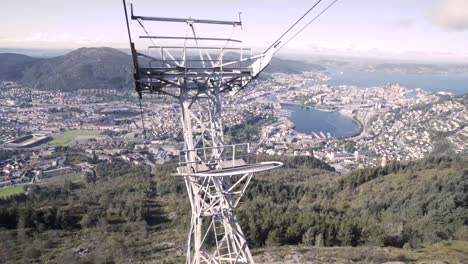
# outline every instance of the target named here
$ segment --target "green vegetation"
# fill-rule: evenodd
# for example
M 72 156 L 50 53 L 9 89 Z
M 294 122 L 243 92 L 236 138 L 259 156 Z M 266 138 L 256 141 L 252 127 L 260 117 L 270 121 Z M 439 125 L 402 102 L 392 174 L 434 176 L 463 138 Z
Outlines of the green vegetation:
M 62 185 L 31 185 L 27 194 L 20 194 L 0 201 L 0 233 L 0 258 L 3 263 L 16 263 L 25 261 L 42 262 L 53 259 L 55 263 L 69 263 L 85 261 L 100 263 L 109 263 L 113 260 L 119 260 L 135 258 L 147 250 L 153 250 L 151 237 L 148 237 L 148 231 L 164 219 L 158 211 L 158 203 L 153 199 L 154 191 L 150 173 L 145 167 L 131 165 L 122 161 L 116 160 L 111 163 L 104 162 L 97 165 L 95 172 L 87 174 L 84 182 L 65 181 Z M 76 255 L 80 248 L 92 250 L 92 254 L 87 255 L 80 259 Z
M 299 170 L 288 170 L 283 176 L 277 177 L 260 176 L 254 180 L 247 194 L 249 200 L 245 202 L 239 218 L 251 244 L 257 246 L 271 245 L 302 244 L 334 246 L 345 246 L 368 245 L 419 248 L 423 244 L 432 243 L 449 239 L 467 239 L 468 209 L 466 187 L 468 175 L 464 165 L 468 161 L 467 157 L 455 156 L 453 157 L 431 157 L 422 161 L 403 163 L 393 163 L 386 167 L 360 170 L 344 177 L 308 176 Z M 304 174 L 302 182 L 289 173 Z
M 424 160 L 404 163 L 392 163 L 385 167 L 360 170 L 345 176 L 337 175 L 330 166 L 311 157 L 250 157 L 258 161 L 279 160 L 285 163 L 284 168 L 268 173 L 258 173 L 252 181 L 239 209 L 238 218 L 258 261 L 267 262 L 290 260 L 294 262 L 312 261 L 318 263 L 381 263 L 386 261 L 427 262 L 437 260 L 453 263 L 468 262 L 468 195 L 466 189 L 468 183 L 467 156 L 446 156 L 434 155 Z M 110 162 L 98 162 L 94 171 L 86 174 L 82 182 L 67 180 L 60 184 L 30 186 L 28 192 L 11 196 L 0 201 L 0 258 L 3 263 L 33 262 L 70 263 L 179 263 L 185 259 L 185 244 L 190 212 L 182 178 L 169 175 L 175 171 L 176 164 L 166 164 L 156 167 L 151 174 L 145 166 L 136 166 L 117 159 Z
M 0 188 L 0 199 L 2 198 L 6 198 L 10 196 L 18 195 L 19 194 L 24 193 L 24 186 L 22 185 L 17 185 L 15 186 Z
M 274 122 L 274 118 L 263 118 L 258 116 L 256 117 L 251 117 L 247 119 L 246 123 L 241 124 L 230 127 L 225 132 L 225 138 L 227 143 L 232 144 L 250 142 L 254 142 L 259 140 L 261 129 L 264 126 Z
M 71 181 L 73 183 L 80 183 L 82 180 L 82 175 L 83 174 L 74 172 L 67 174 L 61 175 L 58 177 L 52 177 L 43 179 L 37 184 L 42 185 L 48 185 L 46 186 L 56 185 L 63 186 L 67 181 Z
M 17 155 L 21 153 L 24 153 L 24 155 L 28 155 L 29 153 L 29 151 L 21 150 L 12 150 L 0 148 L 0 161 L 3 161 L 11 158 L 12 156 Z
M 315 247 L 304 245 L 293 246 L 271 247 L 258 248 L 253 250 L 253 254 L 257 256 L 257 263 L 283 263 L 287 261 L 290 263 L 340 263 L 344 264 L 359 263 L 380 263 L 396 261 L 407 263 L 422 263 L 426 264 L 439 263 L 466 263 L 462 260 L 468 259 L 468 255 L 467 251 L 468 245 L 468 241 L 446 241 L 427 245 L 417 250 L 388 247 L 363 246 L 359 247 Z
M 72 146 L 76 144 L 76 140 L 75 139 L 79 136 L 96 136 L 101 134 L 103 132 L 100 130 L 70 130 L 61 133 L 46 145 L 61 146 Z

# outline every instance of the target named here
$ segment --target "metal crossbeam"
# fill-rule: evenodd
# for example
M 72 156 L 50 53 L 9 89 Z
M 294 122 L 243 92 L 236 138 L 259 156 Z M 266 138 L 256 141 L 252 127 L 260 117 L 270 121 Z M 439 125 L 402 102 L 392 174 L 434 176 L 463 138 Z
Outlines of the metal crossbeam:
M 134 20 L 154 21 L 165 22 L 175 22 L 191 24 L 208 24 L 223 25 L 238 26 L 242 26 L 242 22 L 240 21 L 233 21 L 213 20 L 207 19 L 185 18 L 174 18 L 164 17 L 142 16 L 138 16 L 133 14 L 133 6 L 131 9 L 131 19 Z
M 227 145 L 224 139 L 224 128 L 221 112 L 221 94 L 242 89 L 268 65 L 272 54 L 264 54 L 247 58 L 243 57 L 243 51 L 252 49 L 245 48 L 227 47 L 233 43 L 243 43 L 239 39 L 198 37 L 193 24 L 197 23 L 238 26 L 242 25 L 241 21 L 227 21 L 140 16 L 135 16 L 131 9 L 131 19 L 137 21 L 147 35 L 138 38 L 151 40 L 152 46 L 146 46 L 147 54 L 138 51 L 131 39 L 129 21 L 124 0 L 123 0 L 134 66 L 134 76 L 136 89 L 140 96 L 144 93 L 155 93 L 175 97 L 181 106 L 184 144 L 186 150 L 180 153 L 180 162 L 176 174 L 184 179 L 192 210 L 189 235 L 187 241 L 187 264 L 214 263 L 254 263 L 245 237 L 238 223 L 235 211 L 251 180 L 254 172 L 270 170 L 283 165 L 278 162 L 249 164 L 248 159 L 250 151 L 249 144 Z M 150 35 L 144 26 L 143 21 L 175 22 L 186 23 L 192 35 L 183 37 Z M 199 41 L 225 41 L 222 47 L 200 46 Z M 168 40 L 179 41 L 178 45 L 157 45 L 155 40 Z M 198 51 L 198 56 L 187 55 L 187 50 Z M 181 49 L 178 53 L 170 54 L 169 49 Z M 214 239 L 215 246 L 207 243 L 207 238 Z M 150 49 L 160 48 L 158 52 L 150 54 Z M 187 45 L 188 40 L 193 40 L 192 45 Z M 233 51 L 227 57 L 225 51 Z
M 138 16 L 132 15 L 132 19 L 135 20 L 153 21 L 168 22 L 178 22 L 190 24 L 210 24 L 225 25 L 238 26 L 242 26 L 242 22 L 238 21 L 232 21 L 210 20 L 206 19 L 184 18 L 176 18 L 160 17 L 142 16 Z
M 244 48 L 226 47 L 222 47 L 204 46 L 162 46 L 150 46 L 147 48 L 155 48 L 160 49 L 158 48 L 177 49 L 199 49 L 218 50 L 233 50 L 242 51 L 240 50 L 246 51 L 250 51 L 253 49 L 249 48 Z
M 218 38 L 198 37 L 187 37 L 169 36 L 139 36 L 139 38 L 144 39 L 162 39 L 181 40 L 198 40 L 217 41 L 226 41 L 231 42 L 242 43 L 242 41 L 241 40 L 225 38 Z

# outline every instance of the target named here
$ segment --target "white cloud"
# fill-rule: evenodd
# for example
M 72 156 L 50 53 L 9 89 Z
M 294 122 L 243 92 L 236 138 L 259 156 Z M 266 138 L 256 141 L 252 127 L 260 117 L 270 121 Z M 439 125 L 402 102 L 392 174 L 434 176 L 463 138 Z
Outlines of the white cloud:
M 91 37 L 89 36 L 72 36 L 68 34 L 57 34 L 55 35 L 42 32 L 39 32 L 34 34 L 27 37 L 19 41 L 34 42 L 56 43 L 87 44 L 104 44 L 109 42 L 104 37 L 100 35 Z
M 399 27 L 404 28 L 409 28 L 413 27 L 416 23 L 416 21 L 412 19 L 402 19 L 395 21 L 394 24 Z
M 448 29 L 461 30 L 468 30 L 468 0 L 438 0 L 431 19 L 433 23 L 440 26 Z
M 25 41 L 50 41 L 49 36 L 47 33 L 39 32 L 32 35 L 28 36 L 23 40 Z
M 114 40 L 102 35 L 87 36 L 78 34 L 74 35 L 67 33 L 52 34 L 45 32 L 37 32 L 23 37 L 3 38 L 0 35 L 0 47 L 28 48 L 32 47 L 37 48 L 76 48 L 84 46 L 93 47 L 107 46 L 118 47 L 127 47 L 129 43 Z

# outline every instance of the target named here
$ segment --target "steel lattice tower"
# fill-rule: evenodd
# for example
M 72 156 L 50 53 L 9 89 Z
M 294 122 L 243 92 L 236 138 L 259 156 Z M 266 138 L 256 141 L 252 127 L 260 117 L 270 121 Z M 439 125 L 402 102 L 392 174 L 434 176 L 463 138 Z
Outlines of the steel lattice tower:
M 254 172 L 270 170 L 282 166 L 281 162 L 267 162 L 247 164 L 250 151 L 250 143 L 229 145 L 225 144 L 221 112 L 222 108 L 221 96 L 239 92 L 268 65 L 277 45 L 273 45 L 268 51 L 260 55 L 244 57 L 244 53 L 251 50 L 240 47 L 228 47 L 228 44 L 242 43 L 238 39 L 196 36 L 195 24 L 208 24 L 220 26 L 242 27 L 240 16 L 238 21 L 227 21 L 154 17 L 135 15 L 132 8 L 129 16 L 125 0 L 123 0 L 134 67 L 135 87 L 140 97 L 145 93 L 152 93 L 170 96 L 178 100 L 182 114 L 182 124 L 185 149 L 180 151 L 178 168 L 176 176 L 180 176 L 184 179 L 192 210 L 190 228 L 187 244 L 187 263 L 254 263 L 245 238 L 234 212 L 250 181 Z M 151 35 L 145 27 L 144 22 L 175 23 L 184 23 L 191 34 L 183 36 L 163 36 Z M 152 42 L 144 48 L 149 52 L 143 53 L 138 51 L 132 39 L 130 25 L 132 21 L 137 21 L 144 34 L 137 38 Z M 155 40 L 178 41 L 179 45 L 156 45 Z M 200 46 L 201 42 L 216 43 L 221 45 Z

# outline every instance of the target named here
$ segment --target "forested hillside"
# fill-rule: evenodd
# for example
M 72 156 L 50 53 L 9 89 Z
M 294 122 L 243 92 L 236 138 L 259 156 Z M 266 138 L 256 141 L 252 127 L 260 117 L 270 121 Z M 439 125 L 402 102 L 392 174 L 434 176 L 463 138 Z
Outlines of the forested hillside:
M 372 245 L 417 248 L 424 244 L 450 239 L 468 239 L 468 172 L 465 165 L 468 158 L 460 156 L 451 157 L 431 157 L 425 160 L 406 163 L 394 163 L 382 168 L 360 170 L 343 177 L 320 175 L 313 176 L 309 171 L 287 170 L 285 174 L 279 177 L 268 175 L 259 175 L 251 186 L 247 195 L 250 199 L 245 204 L 240 218 L 252 243 L 257 246 L 272 245 L 297 244 L 301 243 L 330 246 L 343 246 Z
M 63 55 L 50 58 L 36 58 L 14 53 L 0 53 L 0 81 L 14 81 L 26 86 L 42 90 L 56 90 L 69 92 L 81 89 L 114 89 L 118 90 L 127 89 L 131 90 L 133 86 L 132 75 L 133 68 L 130 55 L 120 50 L 102 47 L 104 48 L 80 48 Z M 321 71 L 326 69 L 322 66 L 301 61 L 289 60 L 273 58 L 271 65 L 267 68 L 267 72 L 300 73 L 304 71 Z M 142 61 L 143 65 L 148 61 Z
M 131 89 L 132 85 L 131 78 L 131 57 L 122 51 L 110 48 L 81 48 L 64 55 L 51 58 L 34 58 L 18 54 L 4 54 L 0 53 L 0 80 L 15 81 L 23 85 L 43 90 L 75 91 L 79 89 Z
M 237 214 L 257 260 L 266 262 L 279 261 L 294 252 L 320 263 L 329 263 L 331 258 L 341 258 L 343 263 L 372 262 L 391 260 L 424 260 L 433 255 L 419 253 L 434 249 L 431 244 L 446 240 L 436 248 L 443 251 L 436 258 L 459 262 L 468 262 L 467 250 L 468 242 L 468 172 L 466 168 L 467 156 L 434 157 L 410 163 L 393 163 L 386 167 L 361 170 L 342 177 L 327 165 L 311 157 L 261 157 L 257 160 L 282 160 L 286 167 L 270 173 L 258 173 L 249 188 Z M 36 262 L 61 263 L 127 263 L 156 262 L 179 263 L 184 261 L 185 251 L 184 245 L 189 219 L 189 208 L 182 179 L 170 175 L 175 169 L 175 164 L 159 165 L 152 174 L 148 168 L 133 165 L 119 160 L 109 162 L 99 161 L 94 173 L 88 173 L 82 182 L 66 181 L 62 184 L 31 186 L 26 193 L 0 201 L 0 263 Z M 275 257 L 269 258 L 268 249 L 276 248 Z M 362 253 L 372 247 L 372 255 Z M 349 256 L 343 256 L 344 252 L 354 252 Z M 392 246 L 387 250 L 379 250 L 385 246 Z

